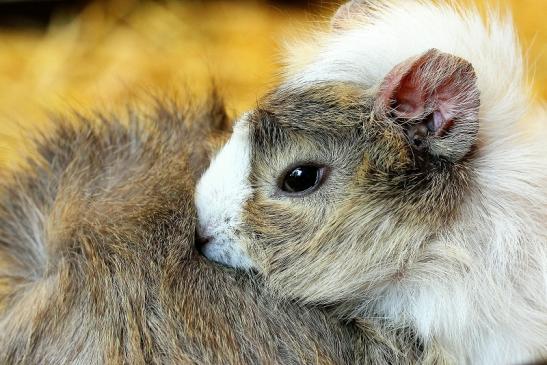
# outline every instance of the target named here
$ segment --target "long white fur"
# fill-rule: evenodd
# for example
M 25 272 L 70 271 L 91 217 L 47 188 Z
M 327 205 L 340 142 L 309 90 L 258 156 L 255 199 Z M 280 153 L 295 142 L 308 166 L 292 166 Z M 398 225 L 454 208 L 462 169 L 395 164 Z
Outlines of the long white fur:
M 476 10 L 463 10 L 447 5 L 436 5 L 421 1 L 393 0 L 367 6 L 366 13 L 349 20 L 348 26 L 339 30 L 318 35 L 305 49 L 308 54 L 304 58 L 297 51 L 289 52 L 286 85 L 303 85 L 326 81 L 355 81 L 369 88 L 378 84 L 396 64 L 434 48 L 461 57 L 472 63 L 478 78 L 478 87 L 481 92 L 479 150 L 475 165 L 477 188 L 465 204 L 459 222 L 450 230 L 427 244 L 428 254 L 457 264 L 440 267 L 438 262 L 415 267 L 404 281 L 371 296 L 355 311 L 362 314 L 381 313 L 394 322 L 413 325 L 424 339 L 439 342 L 454 358 L 457 363 L 496 364 L 524 362 L 547 355 L 547 151 L 545 144 L 547 117 L 544 108 L 531 109 L 521 52 L 510 18 L 490 12 L 487 26 Z M 198 213 L 206 225 L 214 220 L 209 215 L 239 214 L 250 189 L 242 180 L 228 180 L 218 162 L 214 162 L 208 174 L 218 176 L 213 178 L 205 176 L 201 183 L 212 180 L 221 181 L 227 190 L 222 199 L 213 188 L 213 199 L 223 208 L 211 208 L 217 212 L 209 213 L 199 197 L 206 194 L 208 188 L 198 189 Z M 250 260 L 236 243 L 222 241 L 226 249 L 242 256 L 237 259 L 222 260 L 222 255 L 211 256 L 230 265 L 235 260 L 238 266 L 250 266 Z M 227 191 L 231 181 L 241 184 L 237 193 Z M 234 138 L 245 144 L 240 134 Z M 236 161 L 236 155 L 224 161 Z

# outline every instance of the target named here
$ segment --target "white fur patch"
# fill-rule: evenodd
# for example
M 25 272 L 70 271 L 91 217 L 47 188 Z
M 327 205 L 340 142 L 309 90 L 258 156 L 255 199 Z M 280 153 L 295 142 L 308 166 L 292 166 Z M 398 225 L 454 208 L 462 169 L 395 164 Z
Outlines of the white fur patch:
M 201 178 L 197 185 L 195 201 L 199 220 L 198 230 L 201 236 L 210 240 L 202 249 L 203 254 L 209 259 L 232 267 L 249 268 L 253 266 L 248 256 L 238 241 L 238 232 L 237 228 L 241 223 L 241 217 L 243 205 L 249 196 L 251 191 L 248 179 L 250 171 L 250 162 L 249 133 L 248 124 L 244 116 L 234 127 L 234 131 L 229 141 L 212 161 L 210 166 Z

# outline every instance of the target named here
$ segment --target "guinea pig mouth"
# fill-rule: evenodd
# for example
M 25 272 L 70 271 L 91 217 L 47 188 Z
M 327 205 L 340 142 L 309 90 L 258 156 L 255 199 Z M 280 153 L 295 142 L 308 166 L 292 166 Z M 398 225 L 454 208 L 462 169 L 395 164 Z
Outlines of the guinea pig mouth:
M 198 252 L 203 256 L 204 256 L 203 250 L 207 244 L 211 241 L 211 237 L 201 235 L 197 229 L 195 231 L 194 241 L 194 245 Z

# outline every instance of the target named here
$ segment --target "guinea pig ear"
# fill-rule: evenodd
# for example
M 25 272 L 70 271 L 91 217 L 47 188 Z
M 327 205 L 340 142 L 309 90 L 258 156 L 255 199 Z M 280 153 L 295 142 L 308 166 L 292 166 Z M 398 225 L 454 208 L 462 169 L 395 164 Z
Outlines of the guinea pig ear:
M 346 28 L 351 22 L 355 18 L 360 15 L 368 14 L 371 6 L 371 0 L 352 0 L 341 5 L 335 13 L 331 19 L 331 27 L 333 30 L 337 30 Z
M 477 85 L 477 79 L 472 65 L 467 60 L 432 49 L 421 56 L 407 60 L 394 67 L 382 82 L 376 101 L 375 110 L 383 116 L 392 119 L 403 126 L 411 144 L 418 150 L 426 150 L 433 155 L 444 157 L 454 162 L 464 157 L 475 143 L 479 126 L 478 117 L 480 102 L 480 95 Z

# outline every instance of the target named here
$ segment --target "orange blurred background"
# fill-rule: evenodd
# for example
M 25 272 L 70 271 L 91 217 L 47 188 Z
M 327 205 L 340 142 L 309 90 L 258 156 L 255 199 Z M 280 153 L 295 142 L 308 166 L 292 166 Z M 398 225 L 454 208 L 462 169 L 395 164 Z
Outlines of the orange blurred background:
M 151 2 L 132 0 L 93 1 L 75 11 L 57 10 L 44 27 L 13 26 L 0 28 L 0 166 L 8 166 L 16 162 L 26 144 L 27 130 L 48 129 L 48 114 L 76 110 L 86 113 L 95 110 L 115 110 L 131 101 L 139 104 L 148 93 L 192 93 L 198 99 L 211 89 L 213 81 L 220 89 L 234 115 L 252 107 L 257 98 L 274 83 L 282 42 L 327 22 L 336 2 L 320 1 L 314 7 L 311 0 L 303 6 L 296 6 L 287 1 L 280 3 L 260 1 L 173 1 Z M 528 57 L 538 99 L 547 99 L 547 0 L 496 0 L 501 5 L 512 9 L 522 43 Z

